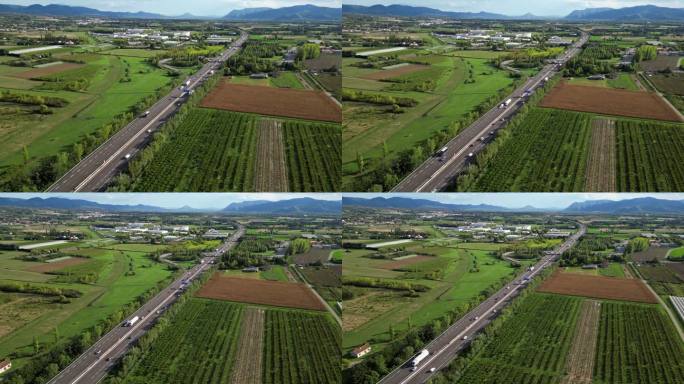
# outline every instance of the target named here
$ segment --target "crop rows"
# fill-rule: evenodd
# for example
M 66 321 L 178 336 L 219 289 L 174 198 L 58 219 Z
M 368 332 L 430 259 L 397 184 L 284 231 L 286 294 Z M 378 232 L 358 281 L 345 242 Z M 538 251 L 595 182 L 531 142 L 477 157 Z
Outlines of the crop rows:
M 227 383 L 235 357 L 237 337 L 240 327 L 242 312 L 242 306 L 225 302 L 191 299 L 175 317 L 172 322 L 160 335 L 140 361 L 126 377 L 125 383 L 157 383 L 172 384 L 203 383 Z
M 659 192 L 664 191 L 684 191 L 684 127 L 652 122 L 618 121 L 616 134 L 618 162 L 617 183 L 620 191 L 630 192 L 643 191 Z
M 188 192 L 199 191 L 209 192 L 216 191 L 251 191 L 254 187 L 254 179 L 256 144 L 256 119 L 251 116 L 216 110 L 202 109 L 197 108 L 191 111 L 180 126 L 165 140 L 160 145 L 154 157 L 143 170 L 133 189 L 139 191 L 184 191 Z
M 299 311 L 277 310 L 267 310 L 266 315 L 266 320 L 264 340 L 264 371 L 262 377 L 264 384 L 337 383 L 341 382 L 341 376 L 339 364 L 340 358 L 340 330 L 326 314 L 318 314 Z
M 341 178 L 341 137 L 339 125 L 320 123 L 311 123 L 296 121 L 288 121 L 283 123 L 283 129 L 285 141 L 285 149 L 287 160 L 289 191 L 312 192 L 324 192 L 339 191 L 339 185 Z
M 533 109 L 521 123 L 512 127 L 508 137 L 504 137 L 497 152 L 490 158 L 478 158 L 478 162 L 482 162 L 480 174 L 468 189 L 480 191 L 581 191 L 584 187 L 587 151 L 590 134 L 590 120 L 587 115 L 557 110 Z
M 648 306 L 622 303 L 604 302 L 602 305 L 594 377 L 596 383 L 680 383 L 684 382 L 684 348 L 680 339 L 671 322 L 661 310 L 654 306 Z
M 574 331 L 580 308 L 581 299 L 564 296 L 533 294 L 525 298 L 516 310 L 499 328 L 489 335 L 489 341 L 475 357 L 460 379 L 458 383 L 499 383 L 503 384 L 548 383 L 558 383 L 565 372 L 565 363 L 573 338 Z

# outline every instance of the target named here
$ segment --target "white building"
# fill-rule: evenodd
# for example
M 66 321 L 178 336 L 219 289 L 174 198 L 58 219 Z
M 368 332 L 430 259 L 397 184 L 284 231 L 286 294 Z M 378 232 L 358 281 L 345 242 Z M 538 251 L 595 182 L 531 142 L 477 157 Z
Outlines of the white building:
M 0 374 L 4 373 L 10 369 L 11 369 L 12 365 L 10 360 L 9 359 L 5 359 L 5 360 L 0 361 Z

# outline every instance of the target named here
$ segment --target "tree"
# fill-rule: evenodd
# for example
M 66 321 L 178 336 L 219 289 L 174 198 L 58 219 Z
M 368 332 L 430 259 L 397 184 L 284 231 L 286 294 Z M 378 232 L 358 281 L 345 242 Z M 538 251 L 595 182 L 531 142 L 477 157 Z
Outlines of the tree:
M 23 147 L 23 154 L 24 164 L 26 164 L 28 163 L 30 158 L 27 146 L 25 144 Z

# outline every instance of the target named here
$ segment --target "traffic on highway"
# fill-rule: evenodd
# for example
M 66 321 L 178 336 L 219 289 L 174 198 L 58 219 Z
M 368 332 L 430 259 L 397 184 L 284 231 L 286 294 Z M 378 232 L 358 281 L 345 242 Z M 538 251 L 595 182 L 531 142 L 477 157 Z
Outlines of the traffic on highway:
M 116 133 L 82 160 L 52 185 L 48 188 L 47 192 L 95 192 L 104 190 L 112 180 L 116 176 L 121 172 L 132 158 L 149 143 L 155 133 L 168 119 L 174 115 L 187 100 L 190 95 L 210 77 L 214 75 L 231 56 L 238 52 L 248 36 L 245 32 L 227 49 L 204 65 L 198 72 L 186 79 L 182 86 L 175 88 L 146 111 Z
M 47 384 L 75 384 L 80 383 L 89 384 L 98 383 L 125 353 L 136 344 L 137 340 L 153 327 L 157 320 L 177 299 L 193 281 L 197 279 L 204 272 L 212 268 L 217 258 L 234 247 L 245 232 L 244 227 L 239 226 L 237 231 L 213 252 L 206 253 L 200 263 L 185 272 L 168 286 L 152 298 L 113 329 L 102 337 L 75 360 L 51 380 Z
M 557 260 L 562 253 L 573 247 L 576 243 L 586 232 L 586 225 L 580 222 L 578 231 L 569 237 L 560 245 L 552 251 L 547 252 L 534 266 L 530 266 L 525 273 L 523 273 L 457 321 L 410 359 L 382 379 L 379 384 L 414 384 L 425 383 L 442 368 L 448 365 L 472 340 L 475 335 L 482 330 L 497 317 L 502 308 L 508 305 L 527 285 L 529 281 Z
M 566 62 L 578 54 L 589 39 L 589 34 L 582 32 L 580 39 L 576 42 L 558 58 L 550 62 L 535 76 L 530 78 L 499 104 L 488 111 L 454 138 L 394 187 L 393 192 L 434 192 L 441 191 L 448 187 L 454 180 L 485 146 L 495 139 L 497 133 L 523 106 L 529 97 L 539 88 L 544 86 L 548 80 L 557 74 Z

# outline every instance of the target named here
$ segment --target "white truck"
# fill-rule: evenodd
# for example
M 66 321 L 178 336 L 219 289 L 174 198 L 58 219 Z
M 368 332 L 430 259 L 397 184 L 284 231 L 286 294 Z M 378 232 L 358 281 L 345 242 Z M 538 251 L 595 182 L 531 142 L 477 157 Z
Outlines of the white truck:
M 442 148 L 435 154 L 438 156 L 442 156 L 447 152 L 448 148 L 447 146 L 446 146 Z
M 429 355 L 429 351 L 426 349 L 422 349 L 411 361 L 411 365 L 414 369 L 415 368 Z
M 124 323 L 124 326 L 129 327 L 133 326 L 136 323 L 140 320 L 140 317 L 138 316 L 134 316 L 134 317 L 128 320 Z
M 187 87 L 189 87 L 191 82 L 192 81 L 188 80 L 183 84 Z

